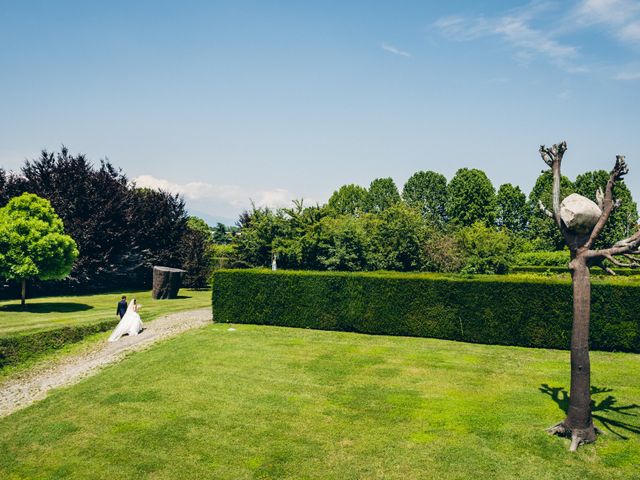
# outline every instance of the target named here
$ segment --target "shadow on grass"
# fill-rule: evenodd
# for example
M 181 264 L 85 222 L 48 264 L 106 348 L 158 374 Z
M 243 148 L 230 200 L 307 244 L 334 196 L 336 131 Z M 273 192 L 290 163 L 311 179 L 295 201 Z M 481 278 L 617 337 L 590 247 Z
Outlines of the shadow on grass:
M 639 417 L 638 413 L 632 413 L 633 410 L 640 409 L 640 405 L 636 404 L 624 405 L 617 405 L 618 401 L 613 395 L 608 395 L 603 399 L 598 401 L 593 399 L 591 403 L 593 419 L 599 421 L 604 428 L 620 438 L 626 440 L 630 438 L 619 432 L 624 431 L 634 433 L 640 435 L 640 425 L 622 421 L 611 418 L 611 414 L 629 417 Z M 563 412 L 567 413 L 569 405 L 569 396 L 567 390 L 563 387 L 552 387 L 547 384 L 542 384 L 538 391 L 544 394 L 549 395 Z M 591 396 L 612 392 L 614 389 L 591 386 Z
M 56 313 L 69 313 L 89 310 L 94 308 L 93 306 L 81 303 L 65 302 L 45 302 L 41 303 L 35 303 L 31 304 L 27 303 L 24 307 L 19 304 L 12 304 L 0 306 L 0 312 L 21 312 L 41 314 Z

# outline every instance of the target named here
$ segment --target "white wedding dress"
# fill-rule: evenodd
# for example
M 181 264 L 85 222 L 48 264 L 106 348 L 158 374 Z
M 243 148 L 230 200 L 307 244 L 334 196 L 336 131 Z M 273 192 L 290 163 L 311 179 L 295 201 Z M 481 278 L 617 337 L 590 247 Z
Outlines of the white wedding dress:
M 133 299 L 128 307 L 126 312 L 107 341 L 114 342 L 120 339 L 125 334 L 132 336 L 136 336 L 144 328 L 140 316 L 137 312 L 139 306 Z

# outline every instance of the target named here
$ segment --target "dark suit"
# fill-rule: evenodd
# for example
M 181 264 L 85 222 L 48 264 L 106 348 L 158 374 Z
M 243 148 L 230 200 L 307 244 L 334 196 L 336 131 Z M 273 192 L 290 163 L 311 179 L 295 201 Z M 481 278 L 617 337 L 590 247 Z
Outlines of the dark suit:
M 121 318 L 124 316 L 127 310 L 127 303 L 124 299 L 117 303 L 117 309 L 116 314 Z

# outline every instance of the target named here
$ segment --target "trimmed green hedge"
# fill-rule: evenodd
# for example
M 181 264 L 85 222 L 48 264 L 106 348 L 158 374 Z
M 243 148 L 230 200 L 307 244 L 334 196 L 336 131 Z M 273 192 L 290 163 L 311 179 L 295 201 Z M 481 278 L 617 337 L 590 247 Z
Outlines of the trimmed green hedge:
M 528 265 L 519 265 L 510 267 L 510 273 L 526 273 L 549 274 L 569 274 L 568 266 L 550 266 Z M 640 269 L 612 267 L 617 276 L 636 276 L 640 275 Z M 600 276 L 610 276 L 606 272 L 597 267 L 593 267 L 591 271 L 591 275 Z
M 63 327 L 31 333 L 14 335 L 0 338 L 0 368 L 10 365 L 15 365 L 23 362 L 28 359 L 49 351 L 59 349 L 68 344 L 78 342 L 90 335 L 106 331 L 113 329 L 119 320 L 109 320 L 97 323 Z
M 570 343 L 572 316 L 571 286 L 568 279 L 513 275 L 464 277 L 433 274 L 302 272 L 294 271 L 244 270 L 220 270 L 213 274 L 213 315 L 216 322 L 262 324 L 379 334 L 430 337 L 480 343 L 567 349 Z M 609 282 L 595 281 L 592 290 L 591 344 L 594 349 L 640 352 L 640 284 L 626 278 Z

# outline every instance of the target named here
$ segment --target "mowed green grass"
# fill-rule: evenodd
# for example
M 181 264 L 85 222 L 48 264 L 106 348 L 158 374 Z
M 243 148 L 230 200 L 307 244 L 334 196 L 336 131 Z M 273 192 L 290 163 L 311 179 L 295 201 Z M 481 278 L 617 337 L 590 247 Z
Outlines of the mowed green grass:
M 640 355 L 595 352 L 592 356 L 593 384 L 609 390 L 593 397 L 601 408 L 596 413 L 625 425 L 612 427 L 627 440 L 609 431 L 594 444 L 568 453 L 568 440 L 547 435 L 543 429 L 562 419 L 565 414 L 551 396 L 540 391 L 540 386 L 567 387 L 569 368 L 569 352 L 457 343 L 430 339 L 377 336 L 259 326 L 214 324 L 188 333 L 134 355 L 75 386 L 53 392 L 46 400 L 0 420 L 0 478 L 147 479 L 211 478 L 220 479 L 278 478 L 297 479 L 542 479 L 640 479 L 640 434 L 629 431 L 640 424 L 636 404 L 640 404 Z M 612 407 L 629 407 L 616 412 Z
M 5 301 L 0 301 L 0 337 L 18 333 L 26 333 L 69 325 L 75 325 L 85 323 L 92 323 L 116 318 L 116 306 L 121 297 L 120 293 L 91 295 L 48 297 L 28 299 L 24 310 L 20 305 L 19 300 Z M 129 301 L 135 297 L 142 307 L 140 313 L 143 320 L 150 320 L 162 315 L 180 311 L 208 307 L 211 303 L 211 290 L 200 290 L 180 289 L 179 298 L 170 300 L 152 300 L 151 291 L 125 292 Z

